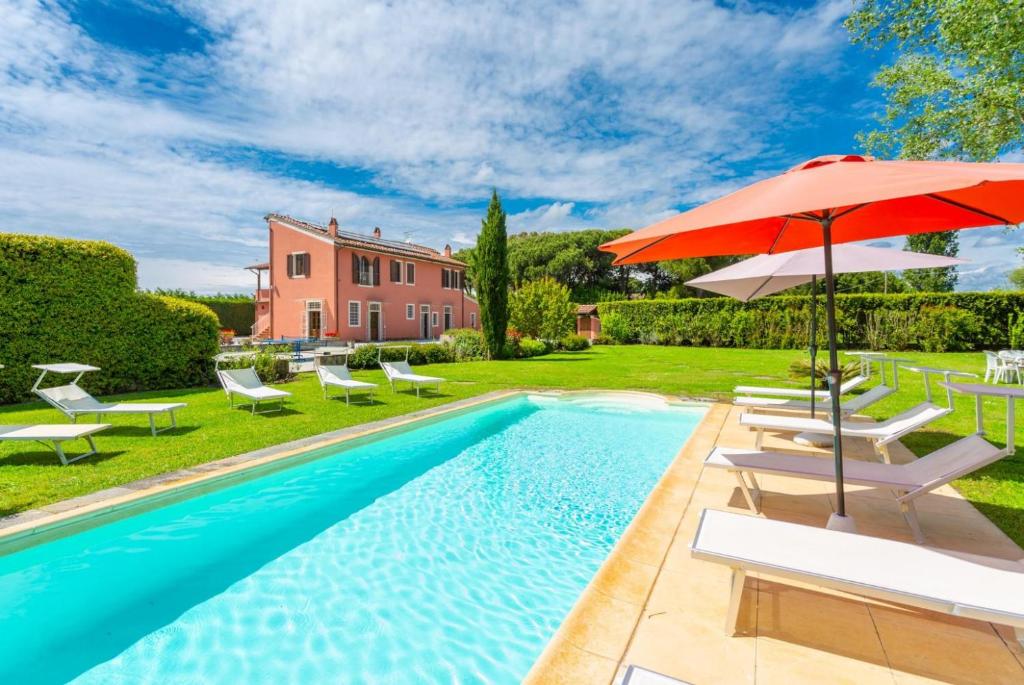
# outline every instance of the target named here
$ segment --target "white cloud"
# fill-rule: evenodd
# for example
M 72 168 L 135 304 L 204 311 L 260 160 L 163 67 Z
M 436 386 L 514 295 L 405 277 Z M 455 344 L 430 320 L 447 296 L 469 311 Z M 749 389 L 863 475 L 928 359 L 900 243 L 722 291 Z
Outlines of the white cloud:
M 768 8 L 755 4 L 667 0 L 617 4 L 588 0 L 560 5 L 539 1 L 444 4 L 424 0 L 387 4 L 227 0 L 215 3 L 181 2 L 180 9 L 213 36 L 203 55 L 144 57 L 96 43 L 58 7 L 29 0 L 0 0 L 0 192 L 4 229 L 110 239 L 135 251 L 153 279 L 178 277 L 172 260 L 196 258 L 204 264 L 198 277 L 212 289 L 231 281 L 222 274 L 265 256 L 263 213 L 276 210 L 324 221 L 333 210 L 344 225 L 357 230 L 413 231 L 421 243 L 471 245 L 481 214 L 458 207 L 485 197 L 494 185 L 508 198 L 550 198 L 547 206 L 509 218 L 521 230 L 563 229 L 588 225 L 637 227 L 671 214 L 680 203 L 704 200 L 742 184 L 731 166 L 778 158 L 777 140 L 807 95 L 793 88 L 803 74 L 825 79 L 840 63 L 842 1 L 824 0 L 807 9 Z M 392 193 L 379 196 L 347 191 L 226 160 L 216 150 L 258 149 L 365 170 Z

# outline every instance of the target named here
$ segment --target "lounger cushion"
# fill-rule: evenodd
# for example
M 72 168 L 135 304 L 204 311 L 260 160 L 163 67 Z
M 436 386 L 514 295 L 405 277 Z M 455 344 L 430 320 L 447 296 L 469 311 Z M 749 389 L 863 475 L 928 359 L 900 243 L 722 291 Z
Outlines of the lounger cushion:
M 445 379 L 417 374 L 413 371 L 407 362 L 383 362 L 382 367 L 389 379 L 396 380 L 400 380 L 415 383 L 436 383 L 443 382 Z
M 333 365 L 317 366 L 317 371 L 318 377 L 322 385 L 328 385 L 351 389 L 368 389 L 375 388 L 376 384 L 352 379 L 347 366 Z
M 145 414 L 166 412 L 186 407 L 186 403 L 105 403 L 96 399 L 78 385 L 68 385 L 37 389 L 36 392 L 43 396 L 69 414 L 86 413 L 98 413 Z
M 734 404 L 740 406 L 759 407 L 777 409 L 809 410 L 811 406 L 810 401 L 790 399 L 754 397 L 739 397 L 734 399 Z M 874 387 L 862 394 L 851 398 L 841 403 L 841 410 L 845 413 L 855 413 L 895 392 L 890 386 L 879 385 Z M 824 391 L 820 395 L 821 399 L 815 401 L 815 407 L 822 411 L 829 411 L 831 407 L 828 391 Z
M 862 422 L 842 422 L 841 426 L 844 436 L 859 437 L 874 439 L 889 439 L 893 436 L 904 435 L 950 413 L 951 409 L 925 402 L 886 420 L 874 423 Z M 829 421 L 801 417 L 745 414 L 740 417 L 740 425 L 782 432 L 812 432 L 832 434 L 834 425 Z
M 873 597 L 883 598 L 967 617 L 1024 627 L 1024 564 L 1015 561 L 963 555 L 954 552 L 901 542 L 728 512 L 705 510 L 690 550 L 695 558 L 714 561 L 750 571 L 762 572 Z
M 0 441 L 7 440 L 42 440 L 59 441 L 80 438 L 96 433 L 110 427 L 110 424 L 45 424 L 41 425 L 18 426 L 14 425 L 0 426 Z

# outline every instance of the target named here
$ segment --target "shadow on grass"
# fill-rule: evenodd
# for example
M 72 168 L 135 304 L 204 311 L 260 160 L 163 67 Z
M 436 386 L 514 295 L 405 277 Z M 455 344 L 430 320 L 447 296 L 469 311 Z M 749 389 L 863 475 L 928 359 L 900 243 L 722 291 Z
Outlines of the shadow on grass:
M 138 426 L 116 425 L 95 435 L 99 440 L 104 436 L 133 437 L 154 437 L 149 426 Z M 200 429 L 200 426 L 194 425 L 184 426 L 180 425 L 174 428 L 168 428 L 164 431 L 158 424 L 156 438 L 167 436 L 186 435 Z
M 60 468 L 73 468 L 88 467 L 128 453 L 124 450 L 111 451 L 104 450 L 102 444 L 99 444 L 100 451 L 96 454 L 71 463 L 66 466 L 61 463 L 56 453 L 49 449 L 38 448 L 31 451 L 19 451 L 7 456 L 0 458 L 0 468 L 23 466 L 38 466 Z M 68 459 L 73 459 L 80 455 L 82 451 L 66 450 L 65 453 Z M 16 513 L 22 509 L 12 509 L 10 513 Z

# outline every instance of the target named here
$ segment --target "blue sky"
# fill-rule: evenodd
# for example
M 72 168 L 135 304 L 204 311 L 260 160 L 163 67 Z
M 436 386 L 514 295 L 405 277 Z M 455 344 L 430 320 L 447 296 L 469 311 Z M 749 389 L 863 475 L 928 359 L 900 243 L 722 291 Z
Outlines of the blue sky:
M 888 56 L 850 46 L 841 24 L 850 1 L 782 2 L 659 0 L 631 3 L 479 0 L 470 4 L 420 0 L 390 3 L 247 0 L 140 2 L 0 0 L 0 203 L 4 230 L 111 240 L 137 255 L 142 287 L 183 287 L 203 292 L 250 289 L 252 277 L 240 267 L 266 258 L 264 217 L 270 210 L 324 223 L 333 213 L 349 231 L 381 227 L 385 236 L 459 248 L 472 243 L 492 185 L 503 194 L 512 230 L 565 230 L 595 226 L 637 228 L 819 154 L 858 151 L 853 134 L 869 126 L 882 101 L 869 79 Z M 1020 259 L 1013 250 L 1023 237 L 997 228 L 962 232 L 962 286 L 982 289 L 1000 285 Z

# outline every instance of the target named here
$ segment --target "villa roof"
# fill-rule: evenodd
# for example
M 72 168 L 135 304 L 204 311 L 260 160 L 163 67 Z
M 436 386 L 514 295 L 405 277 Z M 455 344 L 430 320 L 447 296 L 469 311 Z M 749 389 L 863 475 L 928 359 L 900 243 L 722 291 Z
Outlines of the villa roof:
M 338 229 L 337 236 L 334 240 L 336 245 L 398 256 L 413 258 L 461 267 L 466 267 L 465 263 L 445 255 L 432 248 L 409 242 L 394 241 Z M 272 220 L 286 224 L 296 229 L 322 237 L 329 237 L 327 227 L 297 219 L 289 216 L 270 212 L 264 217 L 268 221 Z

